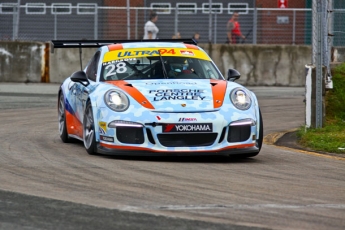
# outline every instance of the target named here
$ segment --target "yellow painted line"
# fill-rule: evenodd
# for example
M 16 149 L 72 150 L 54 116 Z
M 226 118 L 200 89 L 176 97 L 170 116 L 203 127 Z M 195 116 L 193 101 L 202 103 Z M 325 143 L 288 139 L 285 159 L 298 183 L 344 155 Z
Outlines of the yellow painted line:
M 314 156 L 320 157 L 337 160 L 345 161 L 345 158 L 343 157 L 331 156 L 332 155 L 322 154 L 318 153 L 309 151 L 291 148 L 288 147 L 275 145 L 275 144 L 278 140 L 280 138 L 285 134 L 287 133 L 296 131 L 298 129 L 293 129 L 283 132 L 279 132 L 266 135 L 263 140 L 264 144 L 270 145 L 274 145 L 275 147 L 287 150 L 301 153 Z

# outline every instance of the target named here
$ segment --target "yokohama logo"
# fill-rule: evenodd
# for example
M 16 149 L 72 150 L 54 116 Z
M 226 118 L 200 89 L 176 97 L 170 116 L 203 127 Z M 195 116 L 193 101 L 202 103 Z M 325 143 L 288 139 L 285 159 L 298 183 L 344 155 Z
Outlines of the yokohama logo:
M 163 132 L 212 132 L 213 130 L 212 123 L 204 123 L 202 124 L 173 124 L 163 125 Z

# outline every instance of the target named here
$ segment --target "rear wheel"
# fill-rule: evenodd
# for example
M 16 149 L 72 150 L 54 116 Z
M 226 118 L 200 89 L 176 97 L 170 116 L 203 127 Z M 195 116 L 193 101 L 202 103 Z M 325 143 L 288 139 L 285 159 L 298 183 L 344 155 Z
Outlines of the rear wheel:
M 62 92 L 61 91 L 59 96 L 58 111 L 58 116 L 59 128 L 59 132 L 61 140 L 65 143 L 67 143 L 70 141 L 68 135 L 66 123 L 66 119 L 65 106 L 64 96 Z
M 95 149 L 96 150 L 95 131 L 94 120 L 93 116 L 92 107 L 90 102 L 88 102 L 85 110 L 83 122 L 83 140 L 86 151 L 91 155 L 97 154 L 96 153 Z

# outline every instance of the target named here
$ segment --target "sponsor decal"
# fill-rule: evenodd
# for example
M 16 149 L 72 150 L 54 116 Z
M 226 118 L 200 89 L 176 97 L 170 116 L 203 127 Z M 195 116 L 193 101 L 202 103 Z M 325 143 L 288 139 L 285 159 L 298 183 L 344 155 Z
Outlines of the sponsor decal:
M 211 60 L 209 56 L 204 51 L 200 50 L 194 50 L 196 49 L 191 50 L 187 48 L 167 47 L 163 48 L 151 47 L 143 48 L 134 47 L 126 49 L 115 50 L 108 52 L 106 52 L 103 58 L 103 62 L 106 63 L 119 59 L 118 61 L 130 61 L 131 58 L 137 58 L 162 55 L 163 56 L 172 56 L 187 57 L 191 57 L 200 59 L 205 60 Z M 108 63 L 111 64 L 116 64 L 114 63 Z
M 102 65 L 104 66 L 112 64 L 117 64 L 119 62 L 125 62 L 134 61 L 137 59 L 135 58 L 125 58 L 126 59 L 111 60 L 113 61 L 104 62 Z
M 99 126 L 99 133 L 101 134 L 105 134 L 105 131 L 101 128 Z
M 198 120 L 195 118 L 179 118 L 179 120 L 177 121 L 182 122 L 193 122 Z
M 213 130 L 213 128 L 212 123 L 201 123 L 197 124 L 163 124 L 163 132 L 166 133 L 176 132 L 179 133 L 186 133 L 205 132 L 212 132 Z
M 112 137 L 100 135 L 100 139 L 103 141 L 110 142 L 114 142 L 114 138 Z
M 150 85 L 195 85 L 198 83 L 196 82 L 155 82 L 151 83 L 149 82 L 145 84 Z
M 189 50 L 180 50 L 180 53 L 183 55 L 190 56 L 194 56 L 194 52 Z
M 102 128 L 103 132 L 104 134 L 107 130 L 107 123 L 102 121 L 98 121 L 100 122 L 98 123 L 101 130 Z
M 175 50 L 173 49 L 160 49 L 156 50 L 147 50 L 129 51 L 122 51 L 118 52 L 118 53 L 117 57 L 121 57 L 142 56 L 151 56 L 155 55 L 174 54 L 172 55 L 176 54 Z
M 205 91 L 201 89 L 162 89 L 160 90 L 149 90 L 149 94 L 154 94 L 153 101 L 157 101 L 176 100 L 204 100 L 206 97 L 202 95 Z

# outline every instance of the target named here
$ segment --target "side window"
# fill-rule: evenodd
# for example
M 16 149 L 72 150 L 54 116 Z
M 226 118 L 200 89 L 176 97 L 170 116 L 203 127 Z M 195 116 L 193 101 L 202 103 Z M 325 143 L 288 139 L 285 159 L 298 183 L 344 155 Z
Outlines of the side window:
M 94 56 L 91 60 L 87 68 L 86 73 L 88 79 L 94 81 L 96 81 L 96 77 L 97 73 L 98 64 L 100 56 L 100 51 L 97 51 Z

